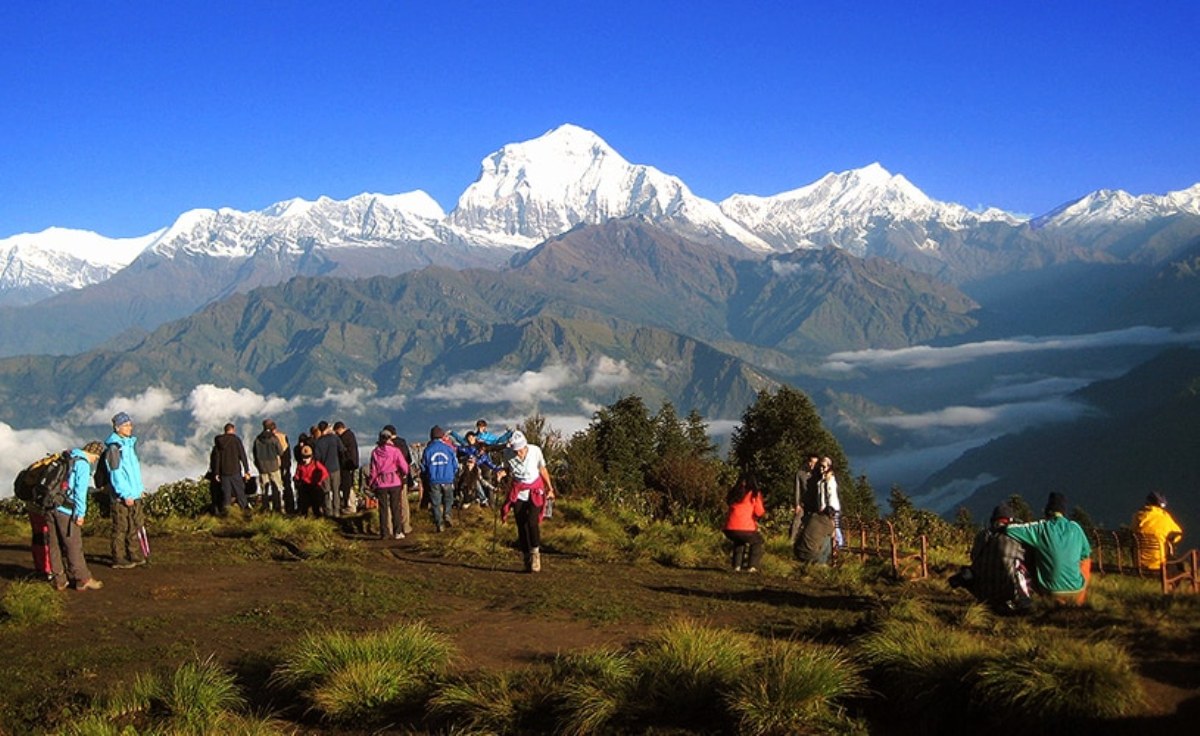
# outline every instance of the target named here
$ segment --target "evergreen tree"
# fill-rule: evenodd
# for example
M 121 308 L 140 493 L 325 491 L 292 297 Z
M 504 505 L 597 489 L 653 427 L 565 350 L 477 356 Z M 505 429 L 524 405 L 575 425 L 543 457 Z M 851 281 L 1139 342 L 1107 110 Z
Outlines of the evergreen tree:
M 1028 522 L 1036 520 L 1041 517 L 1034 513 L 1032 508 L 1024 498 L 1019 494 L 1013 494 L 1009 497 L 1008 502 L 1016 517 L 1022 522 Z
M 834 437 L 824 428 L 819 415 L 809 397 L 800 390 L 784 385 L 774 394 L 765 390 L 760 392 L 755 402 L 743 413 L 740 426 L 734 430 L 731 442 L 730 460 L 737 468 L 754 472 L 763 486 L 769 505 L 776 507 L 792 504 L 795 476 L 807 451 L 833 459 L 840 495 L 857 498 L 857 491 L 843 451 Z
M 641 397 L 631 395 L 620 399 L 611 406 L 598 411 L 595 424 L 596 446 L 600 462 L 604 469 L 605 481 L 625 493 L 640 493 L 644 491 L 647 470 L 653 457 L 654 425 Z
M 691 451 L 694 455 L 707 459 L 716 459 L 718 446 L 711 438 L 708 433 L 708 426 L 703 417 L 696 409 L 692 409 L 686 418 L 684 432 Z

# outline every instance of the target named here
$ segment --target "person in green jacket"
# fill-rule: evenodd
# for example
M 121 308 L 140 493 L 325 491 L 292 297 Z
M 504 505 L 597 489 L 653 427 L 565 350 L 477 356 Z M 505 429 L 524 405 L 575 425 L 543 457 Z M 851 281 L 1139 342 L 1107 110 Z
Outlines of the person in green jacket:
M 1035 552 L 1036 581 L 1039 588 L 1061 603 L 1082 604 L 1085 598 L 1090 569 L 1091 548 L 1083 529 L 1075 522 L 1066 517 L 1067 498 L 1061 493 L 1050 493 L 1043 521 L 1021 524 L 1010 524 L 1003 532 Z

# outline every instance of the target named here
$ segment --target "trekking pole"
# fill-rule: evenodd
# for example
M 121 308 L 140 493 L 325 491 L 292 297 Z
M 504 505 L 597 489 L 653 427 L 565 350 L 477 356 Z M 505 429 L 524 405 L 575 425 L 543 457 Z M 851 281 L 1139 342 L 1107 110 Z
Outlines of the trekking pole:
M 148 536 L 144 524 L 139 528 L 138 535 L 139 543 L 143 554 L 143 558 L 149 564 L 150 556 L 150 548 L 148 540 Z

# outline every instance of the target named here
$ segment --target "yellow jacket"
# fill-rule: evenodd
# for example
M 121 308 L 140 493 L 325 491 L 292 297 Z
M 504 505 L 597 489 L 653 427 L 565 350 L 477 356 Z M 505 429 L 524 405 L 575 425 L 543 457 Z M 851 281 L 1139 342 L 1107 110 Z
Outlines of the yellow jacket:
M 1158 544 L 1147 548 L 1141 548 L 1139 554 L 1139 562 L 1142 567 L 1154 570 L 1160 569 L 1163 563 L 1165 543 L 1171 535 L 1182 536 L 1182 531 L 1177 523 L 1166 510 L 1156 505 L 1147 505 L 1135 513 L 1133 521 L 1133 530 L 1138 533 L 1151 535 L 1157 540 Z

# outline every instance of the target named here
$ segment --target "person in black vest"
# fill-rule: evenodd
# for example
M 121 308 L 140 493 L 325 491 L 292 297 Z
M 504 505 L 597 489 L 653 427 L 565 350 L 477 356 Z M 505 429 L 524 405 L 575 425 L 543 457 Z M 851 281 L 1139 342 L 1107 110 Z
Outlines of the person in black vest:
M 337 517 L 340 507 L 340 456 L 343 451 L 341 442 L 334 433 L 327 421 L 322 420 L 317 424 L 312 440 L 315 460 L 323 465 L 328 472 L 325 494 L 325 515 L 329 517 Z
M 341 504 L 343 514 L 353 513 L 357 511 L 357 500 L 354 487 L 354 475 L 360 465 L 359 458 L 359 450 L 355 434 L 341 421 L 337 421 L 333 426 L 334 433 L 340 441 L 341 447 L 339 451 Z

